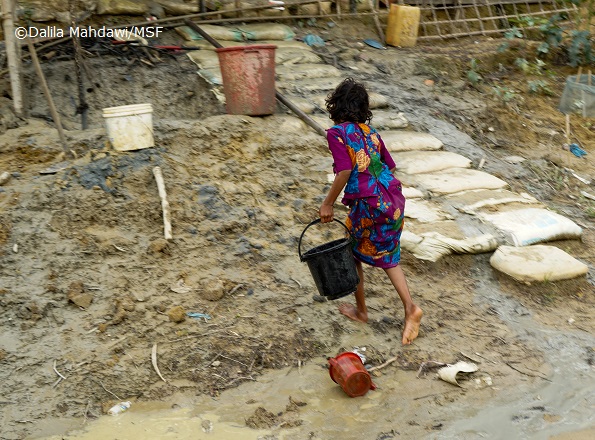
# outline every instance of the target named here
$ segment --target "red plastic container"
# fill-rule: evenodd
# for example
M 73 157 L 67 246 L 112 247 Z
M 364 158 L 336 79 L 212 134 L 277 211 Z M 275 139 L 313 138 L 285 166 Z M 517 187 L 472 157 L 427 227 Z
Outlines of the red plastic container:
M 255 116 L 260 115 L 268 115 L 274 113 L 276 105 L 275 74 L 275 45 L 249 45 L 247 46 L 236 46 L 216 49 L 219 58 L 226 101 L 226 110 L 228 114 L 238 114 Z
M 365 395 L 371 389 L 373 390 L 377 388 L 373 383 L 369 374 L 358 355 L 352 352 L 345 352 L 333 358 L 328 359 L 330 376 L 332 380 L 340 385 L 345 392 L 351 397 L 356 397 Z

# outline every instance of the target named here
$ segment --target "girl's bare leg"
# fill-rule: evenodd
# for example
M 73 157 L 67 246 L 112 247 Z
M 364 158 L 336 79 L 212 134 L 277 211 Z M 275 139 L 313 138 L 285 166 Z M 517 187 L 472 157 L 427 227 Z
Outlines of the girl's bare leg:
M 357 272 L 360 280 L 355 293 L 356 306 L 348 303 L 344 303 L 339 306 L 339 312 L 351 319 L 365 323 L 368 321 L 368 317 L 364 294 L 364 279 L 362 263 L 358 261 L 356 261 Z
M 395 267 L 384 269 L 396 290 L 404 306 L 405 312 L 405 324 L 403 332 L 402 341 L 402 345 L 409 345 L 418 335 L 420 324 L 423 314 L 422 309 L 413 303 L 407 284 L 403 270 L 400 266 L 395 266 Z

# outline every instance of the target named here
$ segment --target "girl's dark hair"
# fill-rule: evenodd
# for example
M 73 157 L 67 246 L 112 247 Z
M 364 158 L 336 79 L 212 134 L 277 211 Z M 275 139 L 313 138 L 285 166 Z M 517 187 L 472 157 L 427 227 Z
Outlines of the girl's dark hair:
M 325 102 L 330 118 L 336 123 L 348 122 L 365 123 L 369 123 L 372 118 L 372 113 L 369 108 L 369 98 L 368 93 L 364 85 L 355 81 L 353 78 L 347 78 L 338 85 L 335 90 L 328 95 Z

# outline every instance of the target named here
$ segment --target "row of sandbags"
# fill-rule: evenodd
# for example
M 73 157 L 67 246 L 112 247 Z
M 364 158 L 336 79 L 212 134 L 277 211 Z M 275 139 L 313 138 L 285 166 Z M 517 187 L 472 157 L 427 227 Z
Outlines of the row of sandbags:
M 475 253 L 495 251 L 490 260 L 493 267 L 520 281 L 528 282 L 567 279 L 586 274 L 589 267 L 557 247 L 534 244 L 565 239 L 580 239 L 582 232 L 581 227 L 571 220 L 548 209 L 529 194 L 517 194 L 507 189 L 507 182 L 480 170 L 471 169 L 471 160 L 461 155 L 441 150 L 442 146 L 439 140 L 429 134 L 402 131 L 385 133 L 383 137 L 397 164 L 398 174 L 404 185 L 414 187 L 432 199 L 408 198 L 405 215 L 415 221 L 408 223 L 402 237 L 403 248 L 410 251 L 419 258 L 434 261 L 450 253 Z M 462 215 L 470 215 L 497 231 L 497 235 L 485 234 L 467 238 L 460 230 L 453 216 L 448 213 L 454 209 Z

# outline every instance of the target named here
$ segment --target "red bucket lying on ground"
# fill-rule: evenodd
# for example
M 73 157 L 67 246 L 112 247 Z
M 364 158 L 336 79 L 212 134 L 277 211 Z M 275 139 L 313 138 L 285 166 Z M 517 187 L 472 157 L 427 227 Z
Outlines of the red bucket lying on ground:
M 376 387 L 373 383 L 369 374 L 358 355 L 352 352 L 345 352 L 333 358 L 328 359 L 330 376 L 333 381 L 339 384 L 346 393 L 351 397 L 356 397 L 365 395 L 370 389 L 374 390 Z
M 247 46 L 236 46 L 216 49 L 219 58 L 226 102 L 226 110 L 228 114 L 236 114 L 256 116 L 273 114 L 276 106 L 275 71 L 275 45 L 249 45 Z

